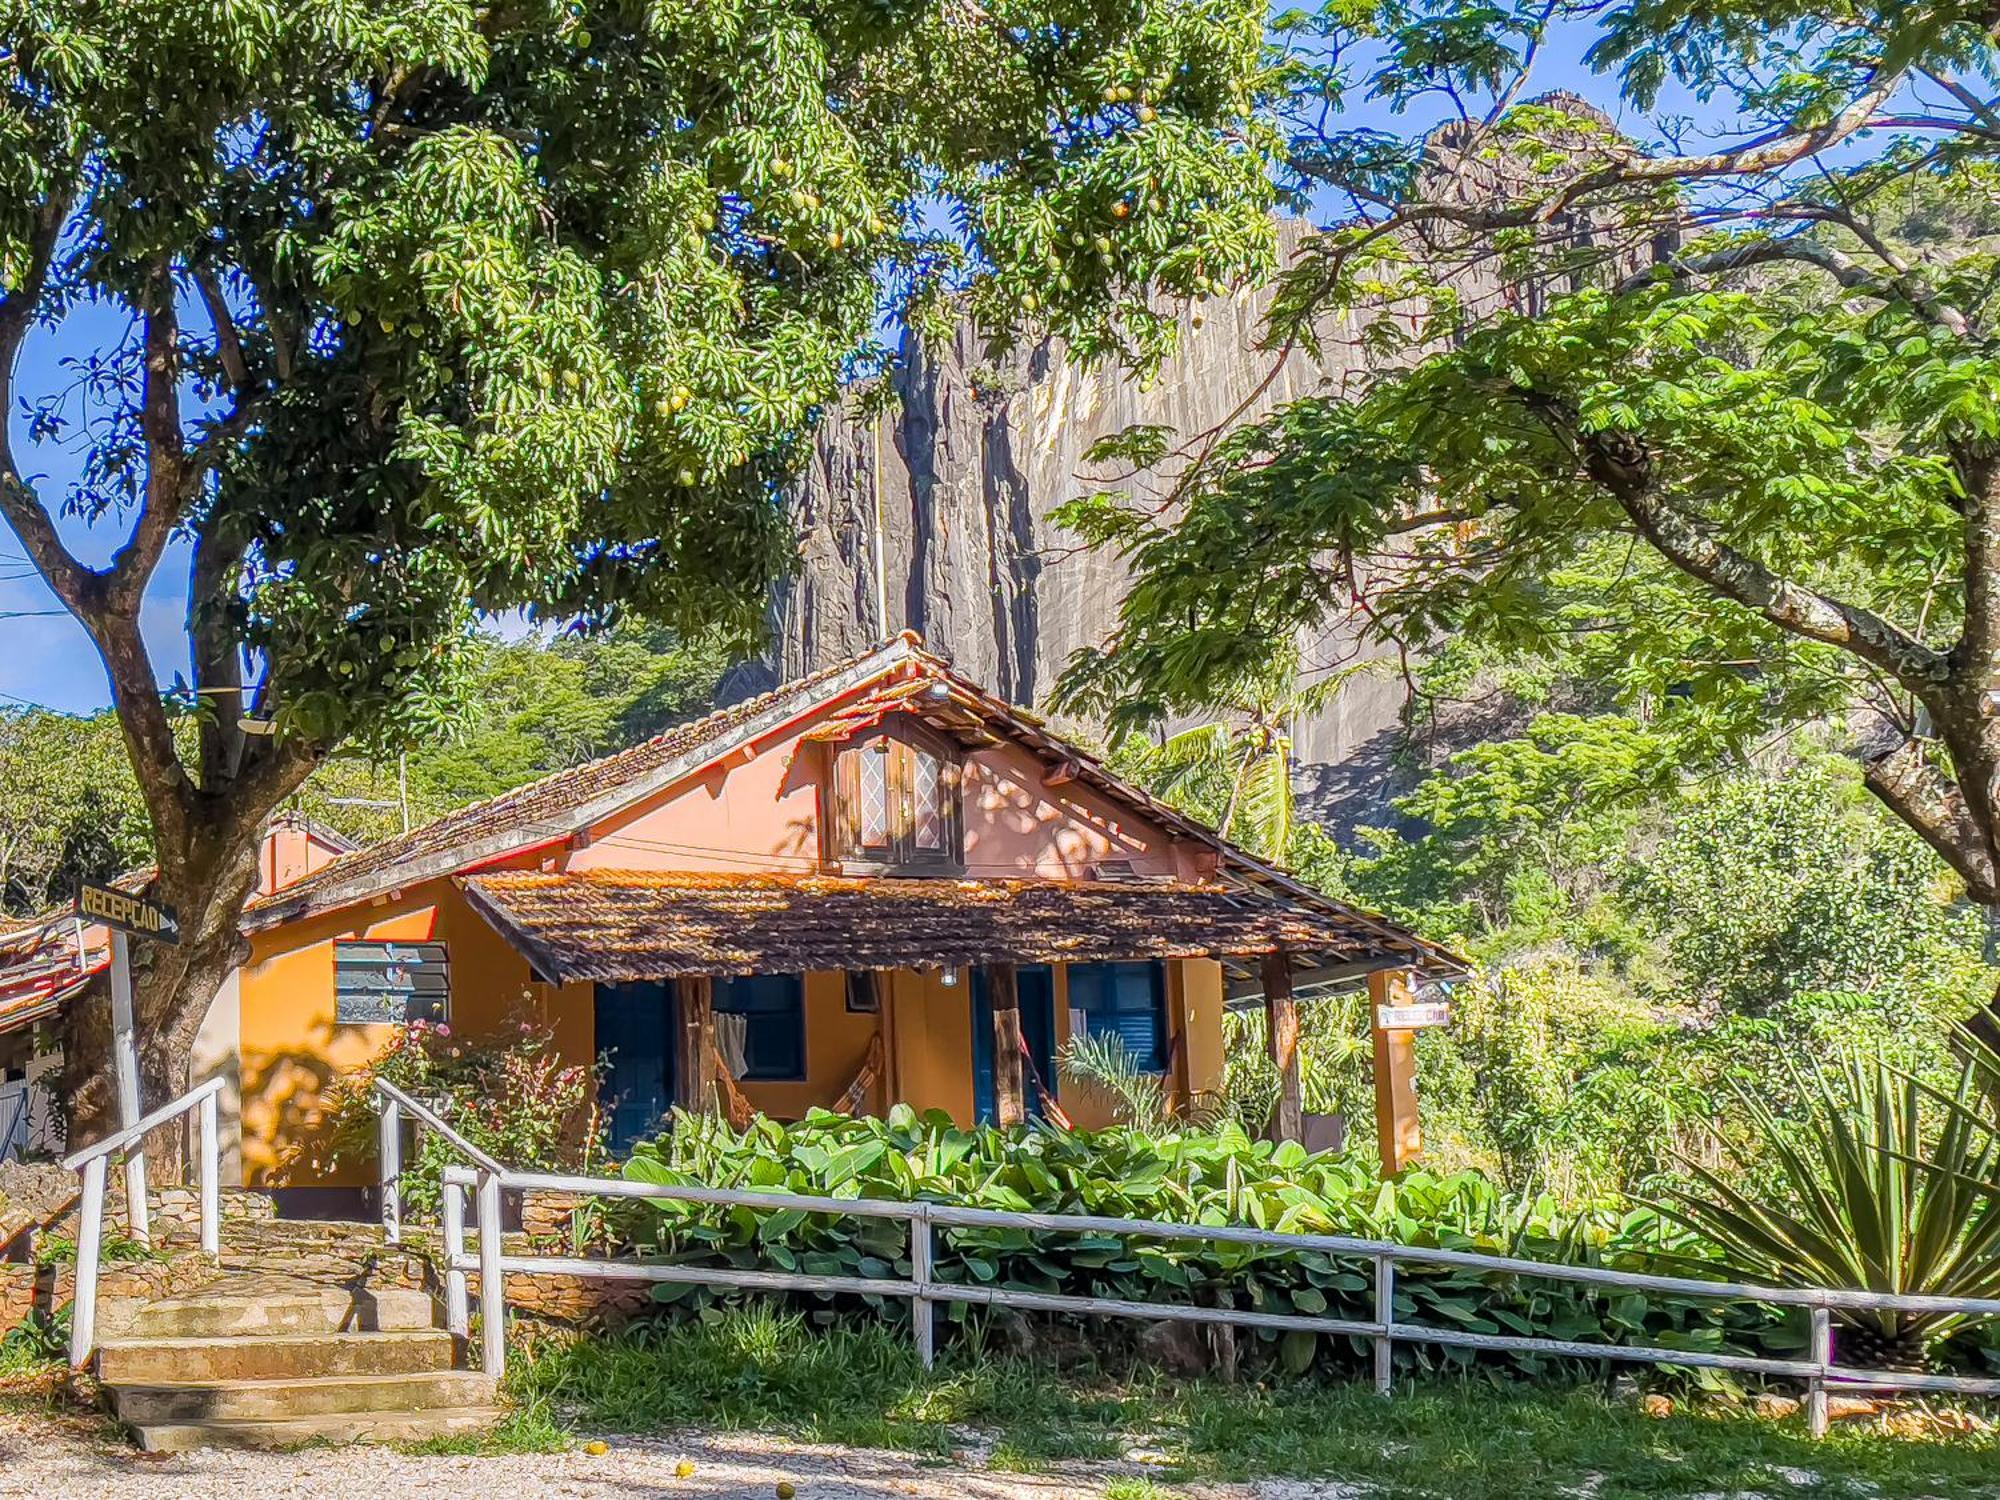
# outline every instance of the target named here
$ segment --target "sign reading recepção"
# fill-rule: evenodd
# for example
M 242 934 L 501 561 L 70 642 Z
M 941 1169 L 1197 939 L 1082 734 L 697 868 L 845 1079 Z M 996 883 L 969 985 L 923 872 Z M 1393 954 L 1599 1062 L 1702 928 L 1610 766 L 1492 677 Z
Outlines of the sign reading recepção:
M 172 907 L 117 888 L 81 880 L 78 889 L 76 908 L 78 916 L 135 936 L 174 945 L 180 943 L 180 927 L 177 915 Z

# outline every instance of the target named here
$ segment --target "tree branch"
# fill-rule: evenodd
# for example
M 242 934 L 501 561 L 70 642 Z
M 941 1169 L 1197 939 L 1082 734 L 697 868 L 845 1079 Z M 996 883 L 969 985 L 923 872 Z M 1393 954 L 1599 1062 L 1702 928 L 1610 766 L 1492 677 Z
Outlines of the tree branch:
M 163 260 L 156 263 L 150 276 L 144 317 L 142 386 L 139 421 L 147 452 L 147 478 L 140 510 L 130 538 L 116 553 L 107 577 L 106 608 L 115 612 L 136 612 L 145 589 L 187 504 L 191 487 L 187 467 L 179 387 L 181 371 L 175 290 L 170 266 Z
M 1616 500 L 1643 538 L 1674 566 L 1791 634 L 1837 647 L 1886 673 L 1926 703 L 1938 702 L 1951 676 L 1949 656 L 1923 644 L 1873 612 L 1787 578 L 1716 537 L 1701 519 L 1679 508 L 1659 490 L 1651 451 L 1633 434 L 1615 431 L 1582 432 L 1566 403 L 1534 392 L 1521 392 L 1527 406 L 1573 445 L 1589 477 Z
M 1884 276 L 1833 247 L 1799 235 L 1756 239 L 1700 255 L 1679 256 L 1625 278 L 1615 289 L 1620 296 L 1652 284 L 1664 274 L 1688 276 L 1724 274 L 1760 265 L 1783 263 L 1807 265 L 1825 273 L 1844 288 L 1885 302 L 1906 304 L 1923 319 L 1960 337 L 1972 337 L 1970 323 L 1958 309 L 1947 306 L 1904 271 Z
M 1881 801 L 1909 825 L 1965 880 L 1972 898 L 1988 906 L 2000 901 L 2000 878 L 1987 839 L 1970 812 L 1961 789 L 1938 770 L 1926 752 L 1924 740 L 1908 737 L 1886 752 L 1863 760 L 1864 785 Z
M 233 316 L 212 272 L 202 268 L 195 268 L 192 276 L 214 329 L 219 363 L 240 400 L 249 382 L 247 363 Z

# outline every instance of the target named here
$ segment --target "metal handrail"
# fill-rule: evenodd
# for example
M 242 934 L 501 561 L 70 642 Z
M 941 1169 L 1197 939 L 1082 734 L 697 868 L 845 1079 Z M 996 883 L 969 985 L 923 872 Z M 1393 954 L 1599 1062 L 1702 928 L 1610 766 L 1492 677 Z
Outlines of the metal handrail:
M 205 1254 L 220 1255 L 220 1163 L 218 1101 L 225 1082 L 218 1076 L 163 1105 L 110 1136 L 63 1159 L 63 1167 L 81 1172 L 80 1216 L 69 1356 L 73 1367 L 85 1365 L 95 1347 L 95 1316 L 102 1247 L 104 1200 L 109 1158 L 134 1146 L 153 1130 L 193 1110 L 198 1111 L 199 1145 L 200 1247 Z M 143 1174 L 132 1174 L 140 1196 L 128 1192 L 128 1229 L 134 1239 L 144 1243 L 148 1237 Z
M 550 1275 L 762 1289 L 868 1294 L 912 1298 L 917 1351 L 928 1369 L 936 1354 L 932 1306 L 943 1303 L 1344 1334 L 1372 1340 L 1376 1389 L 1387 1396 L 1393 1389 L 1393 1345 L 1401 1341 L 1502 1352 L 1741 1371 L 1801 1378 L 1807 1383 L 1809 1424 L 1816 1437 L 1826 1431 L 1828 1386 L 2000 1395 L 2000 1380 L 1866 1370 L 1834 1362 L 1830 1310 L 1948 1311 L 1979 1318 L 2000 1316 L 2000 1300 L 1818 1288 L 1787 1288 L 1629 1272 L 1341 1236 L 1095 1216 L 1008 1212 L 924 1201 L 850 1199 L 456 1167 L 443 1172 L 449 1326 L 462 1336 L 470 1333 L 465 1275 L 479 1272 L 483 1369 L 497 1378 L 504 1370 L 505 1276 Z M 985 1284 L 936 1281 L 932 1273 L 934 1232 L 939 1228 L 1028 1229 L 1051 1233 L 1098 1233 L 1258 1245 L 1285 1250 L 1327 1252 L 1370 1259 L 1375 1271 L 1373 1319 L 1361 1320 L 1018 1291 Z M 789 1210 L 904 1220 L 911 1225 L 911 1270 L 908 1278 L 861 1277 L 504 1253 L 500 1242 L 499 1203 L 501 1191 L 561 1191 L 600 1198 L 655 1199 L 769 1211 Z M 1399 1261 L 1717 1299 L 1805 1307 L 1810 1311 L 1810 1358 L 1793 1359 L 1483 1333 L 1398 1322 L 1394 1313 L 1395 1266 Z M 478 1254 L 464 1250 L 464 1194 L 478 1194 Z
M 500 1163 L 447 1124 L 435 1110 L 380 1077 L 372 1079 L 372 1089 L 379 1097 L 379 1169 L 382 1220 L 386 1239 L 391 1244 L 401 1242 L 402 1177 L 400 1112 L 407 1111 L 418 1124 L 437 1133 L 462 1156 L 486 1172 L 499 1173 L 505 1170 Z

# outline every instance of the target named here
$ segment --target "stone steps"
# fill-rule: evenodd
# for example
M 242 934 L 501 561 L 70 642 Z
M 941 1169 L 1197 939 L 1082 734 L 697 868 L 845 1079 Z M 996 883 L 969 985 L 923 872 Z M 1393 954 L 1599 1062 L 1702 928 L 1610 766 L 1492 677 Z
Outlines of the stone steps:
M 236 1286 L 228 1276 L 191 1294 L 157 1300 L 137 1307 L 117 1322 L 120 1340 L 247 1338 L 275 1335 L 425 1330 L 436 1326 L 435 1307 L 428 1293 L 408 1288 L 345 1288 L 295 1282 L 288 1288 L 271 1288 L 269 1276 Z
M 112 1410 L 148 1452 L 176 1452 L 200 1446 L 279 1448 L 310 1442 L 409 1440 L 483 1430 L 499 1419 L 492 1380 L 460 1367 L 460 1341 L 440 1327 L 432 1295 L 411 1285 L 374 1285 L 363 1250 L 351 1240 L 332 1255 L 325 1232 L 302 1238 L 289 1268 L 278 1236 L 267 1231 L 248 1265 L 226 1250 L 219 1274 L 193 1291 L 104 1310 L 97 1368 Z
M 406 1330 L 276 1334 L 253 1337 L 178 1337 L 112 1341 L 99 1346 L 98 1377 L 107 1385 L 162 1385 L 202 1381 L 237 1381 L 363 1374 L 401 1375 L 453 1368 L 457 1354 L 455 1338 L 444 1329 L 427 1328 Z
M 368 1413 L 411 1413 L 491 1406 L 494 1383 L 480 1372 L 447 1369 L 402 1374 L 364 1374 L 129 1385 L 114 1387 L 114 1410 L 119 1419 L 134 1427 L 199 1423 L 233 1424 Z
M 472 1407 L 438 1411 L 356 1413 L 278 1420 L 155 1425 L 135 1430 L 139 1447 L 145 1452 L 180 1453 L 203 1447 L 281 1449 L 316 1443 L 334 1443 L 417 1441 L 444 1436 L 482 1432 L 497 1424 L 503 1413 L 496 1407 Z

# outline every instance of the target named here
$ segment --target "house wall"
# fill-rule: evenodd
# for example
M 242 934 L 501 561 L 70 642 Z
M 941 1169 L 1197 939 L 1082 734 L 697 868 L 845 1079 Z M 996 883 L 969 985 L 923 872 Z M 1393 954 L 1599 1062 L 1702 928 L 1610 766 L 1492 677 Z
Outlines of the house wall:
M 592 829 L 589 842 L 569 854 L 563 867 L 721 872 L 812 873 L 821 868 L 822 787 L 828 759 L 828 745 L 805 737 L 813 726 L 810 720 L 762 744 L 753 758 L 739 754 L 668 791 L 622 812 Z M 1011 742 L 968 754 L 963 774 L 965 872 L 976 877 L 1084 878 L 1100 860 L 1127 860 L 1135 874 L 1192 876 L 1197 853 L 1177 846 L 1164 829 L 1079 783 L 1048 786 L 1049 766 Z
M 589 984 L 555 986 L 535 980 L 526 961 L 471 909 L 449 879 L 436 879 L 372 903 L 287 923 L 256 934 L 238 986 L 241 1171 L 246 1185 L 361 1185 L 372 1179 L 372 1163 L 333 1165 L 323 1113 L 330 1089 L 392 1043 L 395 1027 L 337 1023 L 333 991 L 333 944 L 342 939 L 442 941 L 452 962 L 450 1020 L 455 1035 L 473 1042 L 492 1040 L 521 1018 L 550 1029 L 566 1062 L 594 1061 L 594 989 Z M 516 865 L 562 869 L 614 868 L 751 873 L 809 873 L 818 870 L 826 744 L 809 739 L 809 718 L 651 799 L 604 820 L 568 848 L 521 856 Z M 970 987 L 929 970 L 897 972 L 885 1015 L 847 1012 L 843 974 L 815 972 L 806 983 L 807 1081 L 748 1083 L 743 1091 L 756 1107 L 788 1119 L 837 1101 L 861 1067 L 879 1023 L 893 1043 L 874 1109 L 899 1100 L 968 1121 L 973 1105 Z M 978 877 L 1080 878 L 1103 860 L 1126 861 L 1134 874 L 1190 877 L 1200 856 L 1148 820 L 1077 784 L 1047 785 L 1048 768 L 1019 746 L 1004 744 L 968 754 L 963 782 L 966 873 Z M 1168 1034 L 1181 1039 L 1174 1051 L 1176 1093 L 1211 1089 L 1221 1078 L 1220 967 L 1197 961 L 1170 966 Z M 1069 1035 L 1066 979 L 1058 973 L 1057 1039 Z M 1105 1124 L 1102 1112 L 1081 1106 L 1078 1124 Z M 211 1065 L 225 1068 L 227 1045 L 210 1043 Z M 301 845 L 299 860 L 320 857 Z
M 588 983 L 558 986 L 535 981 L 526 962 L 443 880 L 377 906 L 300 923 L 258 936 L 239 980 L 241 1181 L 250 1186 L 364 1186 L 374 1181 L 371 1159 L 334 1164 L 324 1112 L 337 1079 L 353 1074 L 394 1042 L 394 1026 L 338 1024 L 333 1000 L 333 943 L 348 939 L 445 942 L 452 966 L 449 1015 L 454 1037 L 473 1043 L 497 1041 L 522 1019 L 549 1030 L 565 1064 L 595 1063 L 594 987 Z M 881 1014 L 848 1012 L 844 973 L 809 973 L 805 988 L 807 1078 L 801 1082 L 747 1082 L 740 1086 L 753 1106 L 778 1118 L 799 1118 L 812 1108 L 833 1106 L 858 1074 L 879 1025 L 886 1039 L 884 1076 L 867 1107 L 880 1110 L 897 1101 L 969 1122 L 973 1111 L 971 985 L 966 977 L 947 987 L 938 970 L 897 970 Z M 1174 1039 L 1172 1088 L 1181 1098 L 1215 1089 L 1221 1078 L 1222 971 L 1213 960 L 1169 964 L 1167 1030 Z M 1076 1125 L 1092 1129 L 1110 1123 L 1108 1108 L 1049 1079 Z M 1056 1034 L 1059 1042 L 1072 1034 L 1065 969 L 1056 974 Z
M 383 902 L 282 925 L 253 937 L 251 956 L 240 972 L 240 1078 L 243 1179 L 246 1185 L 359 1185 L 372 1180 L 372 1165 L 331 1165 L 323 1110 L 335 1081 L 354 1073 L 394 1041 L 395 1026 L 338 1023 L 334 1000 L 334 942 L 342 940 L 440 941 L 447 945 L 451 966 L 450 1025 L 468 1041 L 494 1040 L 520 1020 L 552 1029 L 564 1058 L 589 1059 L 592 1045 L 589 986 L 558 987 L 533 980 L 527 962 L 469 907 L 449 880 L 435 880 Z

